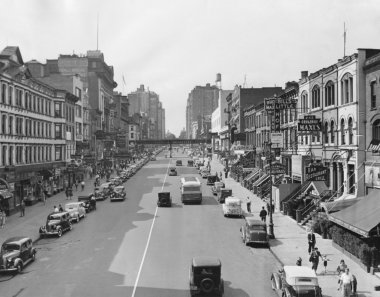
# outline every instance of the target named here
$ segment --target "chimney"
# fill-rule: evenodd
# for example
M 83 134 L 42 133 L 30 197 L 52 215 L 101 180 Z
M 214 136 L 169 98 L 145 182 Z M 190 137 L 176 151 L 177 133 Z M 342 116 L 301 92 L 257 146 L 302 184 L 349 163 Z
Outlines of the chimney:
M 301 79 L 307 78 L 308 74 L 308 71 L 301 71 Z
M 145 85 L 141 84 L 139 90 L 140 91 L 144 91 L 144 86 Z

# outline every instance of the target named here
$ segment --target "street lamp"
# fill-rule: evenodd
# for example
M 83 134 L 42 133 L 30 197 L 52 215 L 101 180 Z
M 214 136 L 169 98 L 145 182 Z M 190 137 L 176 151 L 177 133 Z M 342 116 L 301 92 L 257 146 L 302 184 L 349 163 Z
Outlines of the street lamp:
M 270 206 L 268 210 L 269 214 L 269 230 L 268 234 L 270 238 L 274 239 L 275 238 L 274 233 L 274 228 L 272 210 L 273 199 L 272 196 L 272 188 L 273 184 L 272 177 L 272 162 L 271 147 L 271 143 L 269 143 L 269 153 L 267 156 L 263 156 L 262 155 L 261 160 L 265 161 L 266 160 L 270 161 L 269 162 L 269 173 L 270 177 L 269 194 L 269 206 Z M 280 160 L 280 156 L 275 156 L 276 161 Z

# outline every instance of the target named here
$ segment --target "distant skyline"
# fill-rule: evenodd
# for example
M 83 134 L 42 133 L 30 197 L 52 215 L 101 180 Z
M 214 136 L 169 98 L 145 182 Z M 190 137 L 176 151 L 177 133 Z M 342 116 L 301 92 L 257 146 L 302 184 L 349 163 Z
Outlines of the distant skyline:
M 299 80 L 301 71 L 306 70 L 311 73 L 335 63 L 338 59 L 343 57 L 344 41 L 344 22 L 347 30 L 346 55 L 351 55 L 359 48 L 380 48 L 380 1 L 334 0 L 313 1 L 309 0 L 188 0 L 173 1 L 167 0 L 111 0 L 107 1 L 93 0 L 62 0 L 58 1 L 38 0 L 0 0 L 1 5 L 10 13 L 3 13 L 0 29 L 0 49 L 9 46 L 19 46 L 25 62 L 34 59 L 44 63 L 48 59 L 55 59 L 61 54 L 83 54 L 97 47 L 97 18 L 99 14 L 99 48 L 103 53 L 107 64 L 114 66 L 115 80 L 118 84 L 117 91 L 127 94 L 136 90 L 141 84 L 158 94 L 166 112 L 166 129 L 178 136 L 185 125 L 187 96 L 196 85 L 215 84 L 216 73 L 222 73 L 222 89 L 233 89 L 235 85 L 243 85 L 246 77 L 246 87 L 261 87 L 284 86 L 287 81 Z

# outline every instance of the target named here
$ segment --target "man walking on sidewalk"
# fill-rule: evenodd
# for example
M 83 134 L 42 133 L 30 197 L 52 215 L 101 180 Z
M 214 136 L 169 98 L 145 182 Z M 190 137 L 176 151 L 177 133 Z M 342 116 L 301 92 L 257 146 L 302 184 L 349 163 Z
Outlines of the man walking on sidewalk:
M 20 217 L 26 216 L 25 215 L 25 204 L 24 199 L 21 199 L 20 206 L 20 212 L 21 210 Z
M 264 207 L 263 205 L 261 212 L 260 210 L 260 214 L 259 214 L 262 221 L 265 222 L 266 222 L 266 217 L 268 213 L 267 212 Z
M 314 235 L 313 230 L 310 230 L 310 234 L 309 232 L 307 236 L 308 240 L 308 253 L 310 254 L 312 250 L 313 249 L 314 249 L 316 242 L 315 233 Z
M 248 195 L 247 198 L 246 204 L 247 208 L 247 212 L 250 213 L 251 213 L 251 201 Z

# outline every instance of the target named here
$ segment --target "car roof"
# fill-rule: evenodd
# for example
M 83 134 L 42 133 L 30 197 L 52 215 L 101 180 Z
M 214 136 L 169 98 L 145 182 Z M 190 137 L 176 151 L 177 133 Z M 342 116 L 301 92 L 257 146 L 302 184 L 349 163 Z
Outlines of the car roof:
M 82 202 L 69 202 L 71 203 L 66 203 L 65 206 L 74 205 L 79 205 L 84 203 Z
M 250 225 L 265 225 L 266 227 L 266 223 L 260 220 L 256 219 L 252 217 L 245 217 L 245 219 L 249 226 Z
M 22 236 L 14 236 L 16 237 L 7 238 L 9 239 L 5 240 L 3 244 L 6 243 L 12 243 L 20 245 L 25 242 L 29 240 L 30 240 L 30 238 Z
M 48 215 L 51 216 L 49 215 L 59 216 L 63 216 L 64 214 L 68 214 L 68 212 L 66 211 L 62 211 L 64 212 L 53 212 Z
M 209 266 L 207 267 L 213 266 L 217 267 L 221 266 L 221 262 L 218 258 L 214 257 L 204 256 L 200 256 L 198 257 L 193 257 L 192 261 L 192 265 L 195 267 L 196 267 Z
M 227 201 L 230 202 L 241 202 L 241 200 L 237 197 L 233 196 L 229 196 L 225 198 L 226 203 Z
M 311 267 L 303 266 L 284 266 L 283 268 L 287 278 L 298 277 L 308 277 L 315 278 L 317 277 L 315 271 L 310 268 Z
M 124 189 L 124 186 L 116 186 L 115 189 Z

